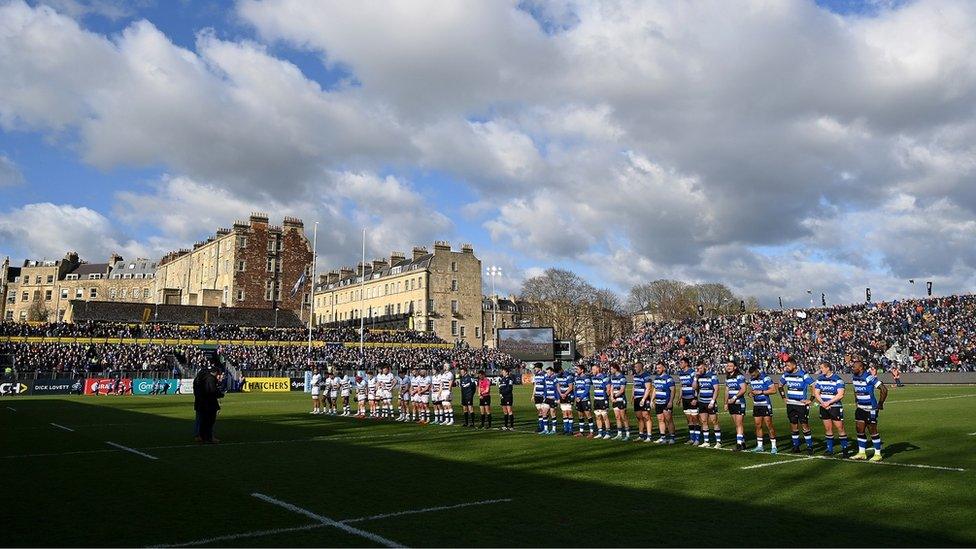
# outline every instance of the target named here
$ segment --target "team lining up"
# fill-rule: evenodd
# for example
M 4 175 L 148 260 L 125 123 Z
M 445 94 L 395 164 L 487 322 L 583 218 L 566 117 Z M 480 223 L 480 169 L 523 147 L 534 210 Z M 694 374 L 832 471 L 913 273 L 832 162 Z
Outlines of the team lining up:
M 743 371 L 734 360 L 725 364 L 725 384 L 703 361 L 693 368 L 689 359 L 681 358 L 673 376 L 663 362 L 656 363 L 653 373 L 635 362 L 630 380 L 619 365 L 593 366 L 588 371 L 580 364 L 570 371 L 557 366 L 544 368 L 538 363 L 532 367 L 533 398 L 538 414 L 537 434 L 631 441 L 628 391 L 638 426 L 636 442 L 676 444 L 676 431 L 672 410 L 679 405 L 686 418 L 689 433 L 685 444 L 717 448 L 723 447 L 718 412 L 723 407 L 731 416 L 736 434 L 735 452 L 746 450 L 744 423 L 748 399 L 752 401 L 756 445 L 751 452 L 764 452 L 767 434 L 771 453 L 777 453 L 775 428 L 773 424 L 773 396 L 778 394 L 784 402 L 791 429 L 792 453 L 800 453 L 804 442 L 808 453 L 814 454 L 814 442 L 809 420 L 810 406 L 817 406 L 824 428 L 825 455 L 833 455 L 838 442 L 844 458 L 882 461 L 882 444 L 877 419 L 889 392 L 879 379 L 876 370 L 857 360 L 852 364 L 857 452 L 851 457 L 844 421 L 843 401 L 847 384 L 828 363 L 820 364 L 817 378 L 801 370 L 793 359 L 784 360 L 781 376 L 776 381 L 754 365 Z M 462 367 L 457 378 L 448 363 L 441 372 L 414 369 L 398 377 L 387 367 L 352 377 L 314 368 L 310 382 L 313 404 L 312 414 L 353 415 L 349 402 L 354 392 L 357 403 L 355 417 L 439 425 L 455 425 L 452 388 L 459 387 L 465 427 L 492 428 L 491 385 L 497 385 L 504 419 L 502 430 L 514 430 L 514 378 L 507 367 L 494 382 L 481 370 L 474 374 Z M 476 424 L 474 402 L 477 396 L 481 425 Z M 394 390 L 398 390 L 398 407 L 394 409 Z M 557 432 L 556 425 L 560 415 L 563 428 Z M 659 436 L 654 439 L 655 417 Z

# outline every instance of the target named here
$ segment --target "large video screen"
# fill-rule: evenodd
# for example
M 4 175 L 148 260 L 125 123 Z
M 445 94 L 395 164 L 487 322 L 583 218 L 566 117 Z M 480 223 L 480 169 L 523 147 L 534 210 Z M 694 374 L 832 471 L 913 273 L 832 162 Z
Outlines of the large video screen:
M 504 328 L 498 330 L 498 349 L 519 359 L 526 362 L 541 361 L 552 361 L 554 357 L 554 330 L 550 328 Z

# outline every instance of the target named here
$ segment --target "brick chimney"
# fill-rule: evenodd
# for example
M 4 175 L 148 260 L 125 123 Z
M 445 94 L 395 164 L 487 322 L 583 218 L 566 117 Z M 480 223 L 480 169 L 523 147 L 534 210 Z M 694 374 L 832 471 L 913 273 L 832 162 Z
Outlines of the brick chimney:
M 326 276 L 326 283 L 331 284 L 340 280 L 340 270 L 330 270 Z
M 341 281 L 352 276 L 354 271 L 353 267 L 342 267 L 339 271 L 339 275 Z
M 268 226 L 268 215 L 264 213 L 258 212 L 252 212 L 249 219 L 249 223 L 251 227 L 262 226 Z
M 396 251 L 391 252 L 389 262 L 390 266 L 394 266 L 401 261 L 405 260 L 405 256 L 403 252 Z
M 372 272 L 380 271 L 379 270 L 388 266 L 386 259 L 374 259 L 372 262 Z
M 449 242 L 445 241 L 436 241 L 434 244 L 434 253 L 445 252 L 451 252 L 451 246 Z
M 429 254 L 429 253 L 426 247 L 414 247 L 412 251 L 412 259 L 415 261 L 424 256 Z
M 474 254 L 473 245 L 469 243 L 464 243 L 466 244 L 462 244 L 461 249 L 462 253 L 470 254 Z

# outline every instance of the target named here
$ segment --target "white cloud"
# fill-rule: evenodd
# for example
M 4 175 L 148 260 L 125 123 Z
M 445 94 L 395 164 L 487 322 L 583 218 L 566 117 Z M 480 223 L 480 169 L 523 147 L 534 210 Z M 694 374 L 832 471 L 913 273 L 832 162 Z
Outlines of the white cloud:
M 106 261 L 111 253 L 116 252 L 126 257 L 147 257 L 148 250 L 140 244 L 121 235 L 107 217 L 89 208 L 47 203 L 33 203 L 5 212 L 0 212 L 0 240 L 12 249 L 20 251 L 27 257 L 38 259 L 60 259 L 67 251 L 76 251 L 85 259 L 92 262 Z

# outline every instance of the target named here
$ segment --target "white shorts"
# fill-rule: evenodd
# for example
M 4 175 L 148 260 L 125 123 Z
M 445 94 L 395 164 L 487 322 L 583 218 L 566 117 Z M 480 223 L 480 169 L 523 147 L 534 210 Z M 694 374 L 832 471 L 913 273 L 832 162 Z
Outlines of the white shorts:
M 346 390 L 342 390 L 344 391 L 341 391 L 341 396 L 344 397 L 349 397 L 350 395 L 350 391 Z
M 311 396 L 314 398 L 319 396 L 320 392 L 317 388 L 312 388 L 311 391 Z
M 572 411 L 572 405 L 568 403 L 561 403 L 560 406 L 561 411 L 565 412 Z
M 368 393 L 368 400 L 376 400 L 376 394 L 374 393 Z
M 359 394 L 361 395 L 357 395 L 357 402 L 364 402 L 366 401 L 366 397 L 367 396 Z
M 392 392 L 387 390 L 383 390 L 378 393 L 381 400 L 388 400 L 392 399 Z
M 330 392 L 329 396 L 333 399 L 337 398 L 338 394 L 337 392 Z

